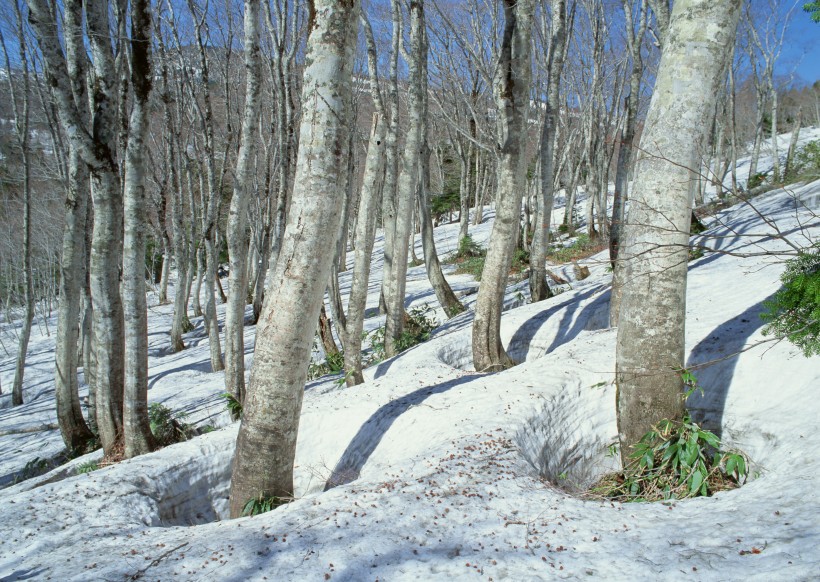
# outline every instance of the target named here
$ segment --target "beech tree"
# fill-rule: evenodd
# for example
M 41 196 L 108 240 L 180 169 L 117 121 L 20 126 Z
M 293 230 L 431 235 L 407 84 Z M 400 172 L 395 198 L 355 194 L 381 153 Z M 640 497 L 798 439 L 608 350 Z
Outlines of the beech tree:
M 259 27 L 260 5 L 259 0 L 245 0 L 244 31 L 246 84 L 245 103 L 241 130 L 240 145 L 234 179 L 234 192 L 231 201 L 227 237 L 229 256 L 229 292 L 226 310 L 225 337 L 226 389 L 240 402 L 244 401 L 245 392 L 244 367 L 244 313 L 247 302 L 248 280 L 247 258 L 249 239 L 247 213 L 252 187 L 252 158 L 260 105 L 261 77 L 261 59 L 259 41 Z
M 34 315 L 34 297 L 32 263 L 32 203 L 31 180 L 30 139 L 30 66 L 21 8 L 16 0 L 14 4 L 16 20 L 16 43 L 18 44 L 22 85 L 20 92 L 16 89 L 6 42 L 0 32 L 0 40 L 4 55 L 12 106 L 16 141 L 20 150 L 23 168 L 22 185 L 23 217 L 23 262 L 25 314 L 19 340 L 12 391 L 12 406 L 23 405 L 23 386 L 26 358 Z
M 660 419 L 679 419 L 683 412 L 681 368 L 684 364 L 684 335 L 689 232 L 692 200 L 697 186 L 702 142 L 714 112 L 715 98 L 726 70 L 725 65 L 734 40 L 742 0 L 677 0 L 664 35 L 661 61 L 636 163 L 636 172 L 620 255 L 624 265 L 623 292 L 619 321 L 616 358 L 617 406 L 621 456 L 624 463 L 628 461 L 631 447 Z
M 301 103 L 304 112 L 301 123 L 294 192 L 279 259 L 276 264 L 259 323 L 255 356 L 236 447 L 230 494 L 230 515 L 236 518 L 250 499 L 263 497 L 290 498 L 293 494 L 293 464 L 305 381 L 320 308 L 334 255 L 326 251 L 335 244 L 344 196 L 347 144 L 349 137 L 349 112 L 356 42 L 359 2 L 346 0 L 311 0 L 309 7 L 308 35 Z
M 125 457 L 129 458 L 149 452 L 156 446 L 149 426 L 147 397 L 148 383 L 148 356 L 147 311 L 145 275 L 146 232 L 147 228 L 145 184 L 145 140 L 149 118 L 149 99 L 153 78 L 151 6 L 149 0 L 130 0 L 131 11 L 130 58 L 130 73 L 132 100 L 125 157 L 124 204 L 123 281 L 122 286 L 125 328 L 124 389 L 124 405 L 123 416 Z
M 90 171 L 94 207 L 93 232 L 90 253 L 89 285 L 93 306 L 92 333 L 95 343 L 95 387 L 97 423 L 104 450 L 108 453 L 122 437 L 124 344 L 123 313 L 119 282 L 123 237 L 122 223 L 123 217 L 121 184 L 117 151 L 118 123 L 116 103 L 119 89 L 119 80 L 115 60 L 118 52 L 123 50 L 120 40 L 112 42 L 108 3 L 103 0 L 90 0 L 85 3 L 86 36 L 95 80 L 91 120 L 84 119 L 80 112 L 84 105 L 78 102 L 72 88 L 75 83 L 85 83 L 85 79 L 72 79 L 69 75 L 77 73 L 79 69 L 68 69 L 58 30 L 55 13 L 44 0 L 27 0 L 30 24 L 35 32 L 45 65 L 45 72 L 55 99 L 64 131 Z M 82 4 L 67 0 L 65 11 L 82 10 Z M 66 29 L 66 38 L 82 32 Z M 83 22 L 79 17 L 71 25 Z
M 496 216 L 487 252 L 484 271 L 479 289 L 472 332 L 473 363 L 476 370 L 484 372 L 510 368 L 514 363 L 503 347 L 500 334 L 500 324 L 504 293 L 517 237 L 522 194 L 525 188 L 525 152 L 531 71 L 530 52 L 532 28 L 535 4 L 533 0 L 503 0 L 504 28 L 493 87 L 497 110 L 497 141 L 495 145 L 497 161 L 498 187 L 496 195 Z

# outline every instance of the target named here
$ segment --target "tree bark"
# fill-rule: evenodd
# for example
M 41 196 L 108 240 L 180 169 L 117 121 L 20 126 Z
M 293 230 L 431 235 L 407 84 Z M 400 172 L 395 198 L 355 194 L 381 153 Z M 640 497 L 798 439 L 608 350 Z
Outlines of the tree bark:
M 408 246 L 410 239 L 419 162 L 422 145 L 422 124 L 425 123 L 423 107 L 423 60 L 426 56 L 423 39 L 424 29 L 424 9 L 423 0 L 410 0 L 410 42 L 411 46 L 408 65 L 408 109 L 409 127 L 406 134 L 402 158 L 402 165 L 397 188 L 396 223 L 392 246 L 393 254 L 389 277 L 391 281 L 390 293 L 386 295 L 387 313 L 385 328 L 385 353 L 389 358 L 398 352 L 397 343 L 403 332 L 404 326 L 404 305 L 408 259 Z
M 349 121 L 346 117 L 352 92 L 352 71 L 357 33 L 358 1 L 314 0 L 311 5 L 302 97 L 303 112 L 293 200 L 281 252 L 259 323 L 255 358 L 237 442 L 230 496 L 231 517 L 238 517 L 248 499 L 274 496 L 284 500 L 293 496 L 293 462 L 305 381 L 318 314 L 334 257 L 326 250 L 334 245 L 342 209 Z
M 260 0 L 245 0 L 244 15 L 246 88 L 240 147 L 235 172 L 233 197 L 231 201 L 227 235 L 229 258 L 229 292 L 225 315 L 225 359 L 226 367 L 225 378 L 227 391 L 241 403 L 245 398 L 244 361 L 244 314 L 247 301 L 248 277 L 246 262 L 249 242 L 247 212 L 252 186 L 252 157 L 260 106 L 261 80 L 261 60 L 258 25 L 260 10 Z
M 554 154 L 558 120 L 560 80 L 564 62 L 566 41 L 566 0 L 552 0 L 550 51 L 547 69 L 548 88 L 540 146 L 540 177 L 535 229 L 530 257 L 530 272 L 529 281 L 531 301 L 536 302 L 552 297 L 552 293 L 546 279 L 546 257 L 549 241 L 549 234 L 554 198 Z
M 618 332 L 616 363 L 618 421 L 621 457 L 625 465 L 629 461 L 630 449 L 659 419 L 679 419 L 683 412 L 681 369 L 684 364 L 685 304 L 689 232 L 692 199 L 697 183 L 700 148 L 711 118 L 726 59 L 733 44 L 741 0 L 718 2 L 710 0 L 677 0 L 666 36 L 655 89 L 642 138 L 621 257 L 624 262 L 624 285 Z
M 525 188 L 525 148 L 530 79 L 531 75 L 530 54 L 531 34 L 535 4 L 533 0 L 503 0 L 505 27 L 494 80 L 494 95 L 497 106 L 498 141 L 496 145 L 498 189 L 496 197 L 496 216 L 491 235 L 476 304 L 472 335 L 473 364 L 476 370 L 482 372 L 498 371 L 513 366 L 514 362 L 507 354 L 501 342 L 500 327 L 503 299 L 516 240 L 522 193 Z
M 130 65 L 133 94 L 125 159 L 124 206 L 123 279 L 122 287 L 125 330 L 124 387 L 124 404 L 123 417 L 125 457 L 130 458 L 150 452 L 156 446 L 148 420 L 148 351 L 145 270 L 146 232 L 147 228 L 145 194 L 145 141 L 149 119 L 149 99 L 153 77 L 151 46 L 151 6 L 149 0 L 131 0 L 131 36 Z

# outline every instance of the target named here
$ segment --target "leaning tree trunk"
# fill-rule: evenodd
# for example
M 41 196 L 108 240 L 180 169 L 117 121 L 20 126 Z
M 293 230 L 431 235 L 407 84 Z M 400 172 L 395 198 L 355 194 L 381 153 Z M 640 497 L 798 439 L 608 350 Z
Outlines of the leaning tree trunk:
M 624 284 L 618 331 L 616 363 L 618 423 L 622 461 L 628 463 L 632 446 L 659 420 L 680 418 L 683 412 L 682 383 L 679 371 L 684 366 L 685 312 L 688 247 L 692 197 L 698 184 L 699 150 L 711 119 L 725 61 L 734 41 L 741 0 L 677 0 L 666 37 L 654 93 L 643 133 L 624 239 L 620 251 L 624 266 Z
M 418 167 L 422 142 L 422 124 L 425 123 L 423 107 L 423 70 L 422 59 L 426 57 L 423 44 L 424 16 L 423 0 L 410 0 L 410 56 L 408 64 L 408 108 L 409 128 L 405 137 L 401 171 L 398 179 L 395 229 L 392 248 L 393 254 L 389 275 L 391 283 L 389 287 L 390 293 L 386 296 L 387 310 L 384 339 L 385 345 L 385 353 L 389 358 L 398 352 L 397 343 L 404 330 L 404 305 L 408 259 L 408 253 L 414 208 L 416 183 L 418 179 Z
M 261 497 L 291 498 L 293 494 L 293 464 L 304 387 L 318 315 L 334 257 L 327 249 L 334 246 L 342 209 L 349 127 L 348 115 L 352 90 L 352 71 L 357 33 L 358 1 L 314 0 L 311 5 L 302 97 L 302 120 L 293 199 L 280 255 L 259 323 L 255 359 L 238 437 L 230 492 L 230 512 L 232 517 L 238 517 L 248 500 Z
M 225 315 L 225 339 L 226 389 L 241 403 L 245 398 L 244 363 L 244 315 L 247 298 L 248 281 L 247 258 L 249 238 L 247 212 L 252 186 L 253 154 L 254 142 L 260 106 L 261 78 L 261 58 L 259 40 L 259 22 L 260 0 L 245 0 L 244 11 L 246 88 L 240 147 L 236 166 L 233 197 L 231 201 L 227 233 L 227 240 L 229 255 L 229 292 Z
M 472 335 L 473 362 L 476 371 L 496 371 L 510 367 L 515 364 L 505 351 L 501 341 L 500 324 L 505 289 L 516 241 L 522 193 L 525 189 L 525 149 L 530 78 L 530 43 L 535 0 L 504 0 L 505 29 L 497 63 L 494 90 L 498 113 L 497 157 L 498 161 L 498 190 L 496 198 L 496 216 L 491 235 L 476 304 Z
M 384 171 L 385 159 L 385 139 L 387 131 L 384 105 L 378 84 L 377 60 L 376 47 L 370 23 L 363 13 L 361 17 L 366 40 L 371 94 L 375 107 L 366 157 L 354 237 L 354 261 L 347 315 L 345 323 L 345 350 L 344 354 L 346 379 L 347 386 L 357 385 L 364 382 L 362 371 L 362 338 L 372 254 L 376 228 L 376 222 L 381 182 Z

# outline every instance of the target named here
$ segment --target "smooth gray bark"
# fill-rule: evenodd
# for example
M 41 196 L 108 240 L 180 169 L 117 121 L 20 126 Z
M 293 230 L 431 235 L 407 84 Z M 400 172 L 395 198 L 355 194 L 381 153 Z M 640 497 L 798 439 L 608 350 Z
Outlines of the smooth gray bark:
M 252 188 L 253 152 L 260 106 L 261 80 L 261 59 L 259 39 L 260 0 L 245 0 L 244 28 L 246 85 L 245 100 L 239 151 L 234 178 L 234 193 L 231 201 L 227 233 L 227 240 L 229 255 L 229 292 L 225 315 L 225 371 L 226 390 L 242 403 L 245 395 L 244 364 L 244 316 L 248 286 L 248 271 L 246 266 L 249 240 L 247 213 Z
M 535 4 L 533 0 L 503 0 L 505 22 L 502 44 L 500 49 L 494 82 L 494 95 L 497 107 L 497 140 L 496 147 L 498 190 L 496 196 L 496 216 L 491 235 L 476 304 L 472 335 L 473 363 L 476 370 L 482 372 L 498 371 L 513 366 L 514 362 L 507 354 L 502 344 L 500 333 L 500 323 L 505 289 L 516 241 L 522 194 L 525 189 L 525 146 L 531 72 L 530 49 Z
M 549 241 L 549 232 L 553 207 L 555 178 L 554 172 L 555 145 L 558 120 L 560 82 L 566 51 L 566 33 L 567 25 L 566 0 L 551 0 L 551 30 L 550 45 L 547 69 L 547 98 L 540 142 L 540 177 L 536 221 L 530 257 L 530 274 L 529 281 L 531 301 L 536 302 L 551 297 L 552 293 L 546 279 L 546 257 Z
M 230 503 L 231 517 L 239 516 L 246 502 L 253 498 L 274 496 L 284 500 L 293 496 L 293 465 L 304 387 L 319 311 L 334 257 L 327 249 L 335 244 L 344 196 L 349 120 L 345 119 L 352 93 L 352 76 L 359 5 L 355 0 L 315 0 L 312 4 L 302 95 L 302 116 L 294 195 L 280 255 L 259 323 L 254 363 L 239 432 L 231 486 Z
M 681 369 L 684 365 L 684 340 L 689 231 L 692 199 L 698 182 L 700 148 L 714 110 L 715 96 L 721 83 L 725 61 L 733 45 L 741 0 L 677 0 L 666 36 L 655 89 L 641 141 L 633 190 L 620 256 L 624 263 L 623 295 L 619 320 L 616 361 L 618 422 L 622 461 L 628 462 L 631 447 L 659 420 L 680 418 L 683 412 Z
M 405 140 L 401 158 L 402 163 L 397 186 L 395 232 L 393 233 L 392 258 L 389 274 L 390 282 L 390 293 L 386 294 L 387 314 L 385 329 L 385 353 L 389 358 L 398 352 L 397 343 L 404 330 L 404 305 L 408 259 L 408 246 L 410 239 L 415 200 L 415 190 L 418 177 L 418 168 L 422 145 L 422 128 L 424 113 L 422 78 L 424 70 L 421 61 L 426 57 L 423 40 L 424 28 L 424 9 L 423 0 L 410 0 L 410 52 L 408 65 L 408 88 L 407 92 L 409 127 L 405 135 Z
M 124 203 L 123 279 L 122 286 L 125 337 L 124 378 L 124 404 L 123 417 L 125 458 L 130 458 L 150 452 L 155 446 L 148 419 L 148 347 L 145 272 L 146 233 L 147 229 L 145 182 L 145 141 L 149 119 L 149 98 L 152 87 L 153 73 L 151 43 L 151 6 L 149 0 L 131 0 L 130 69 L 131 73 L 132 101 L 125 158 Z

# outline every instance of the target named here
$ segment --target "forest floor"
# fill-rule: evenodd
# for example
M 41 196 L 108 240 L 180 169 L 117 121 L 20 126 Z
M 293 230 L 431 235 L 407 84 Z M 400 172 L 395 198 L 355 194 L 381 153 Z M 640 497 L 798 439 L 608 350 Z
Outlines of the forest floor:
M 610 275 L 605 252 L 580 262 L 592 271 L 584 281 L 574 281 L 572 265 L 556 266 L 553 271 L 570 281 L 555 298 L 528 305 L 526 280 L 509 286 L 501 336 L 518 366 L 497 374 L 477 374 L 470 367 L 471 310 L 441 325 L 429 341 L 366 370 L 366 383 L 349 389 L 330 377 L 307 383 L 295 467 L 296 500 L 270 513 L 226 521 L 230 468 L 237 429 L 225 411 L 223 373 L 210 373 L 207 336 L 199 317 L 182 353 L 167 352 L 172 305 L 150 306 L 150 400 L 186 414 L 185 422 L 218 430 L 132 460 L 79 475 L 76 468 L 100 456 L 91 455 L 12 485 L 61 452 L 52 385 L 54 341 L 41 321 L 30 344 L 24 407 L 11 408 L 7 393 L 0 397 L 0 487 L 0 542 L 0 580 L 433 580 L 442 579 L 513 580 L 582 579 L 623 580 L 811 580 L 820 572 L 820 437 L 816 425 L 820 414 L 820 357 L 805 358 L 793 345 L 762 336 L 763 302 L 777 291 L 789 248 L 778 232 L 804 247 L 820 233 L 820 181 L 773 191 L 710 216 L 698 243 L 716 250 L 690 262 L 687 300 L 686 359 L 706 392 L 688 400 L 695 419 L 718 432 L 726 445 L 744 451 L 752 461 L 749 483 L 709 498 L 649 504 L 603 502 L 577 495 L 582 488 L 616 464 L 608 449 L 616 439 L 614 369 L 616 330 L 607 328 Z M 422 265 L 408 271 L 408 306 L 436 304 Z M 478 285 L 468 275 L 451 275 L 449 281 L 470 308 Z M 456 248 L 457 224 L 437 228 L 437 246 L 441 255 Z M 377 306 L 381 240 L 378 240 L 368 308 Z M 0 357 L 3 388 L 12 386 L 14 354 Z M 488 240 L 492 213 L 470 233 L 481 244 Z M 248 360 L 252 360 L 255 328 L 246 329 Z M 380 326 L 380 318 L 370 318 L 368 329 Z M 349 274 L 342 274 L 342 289 L 349 287 Z

